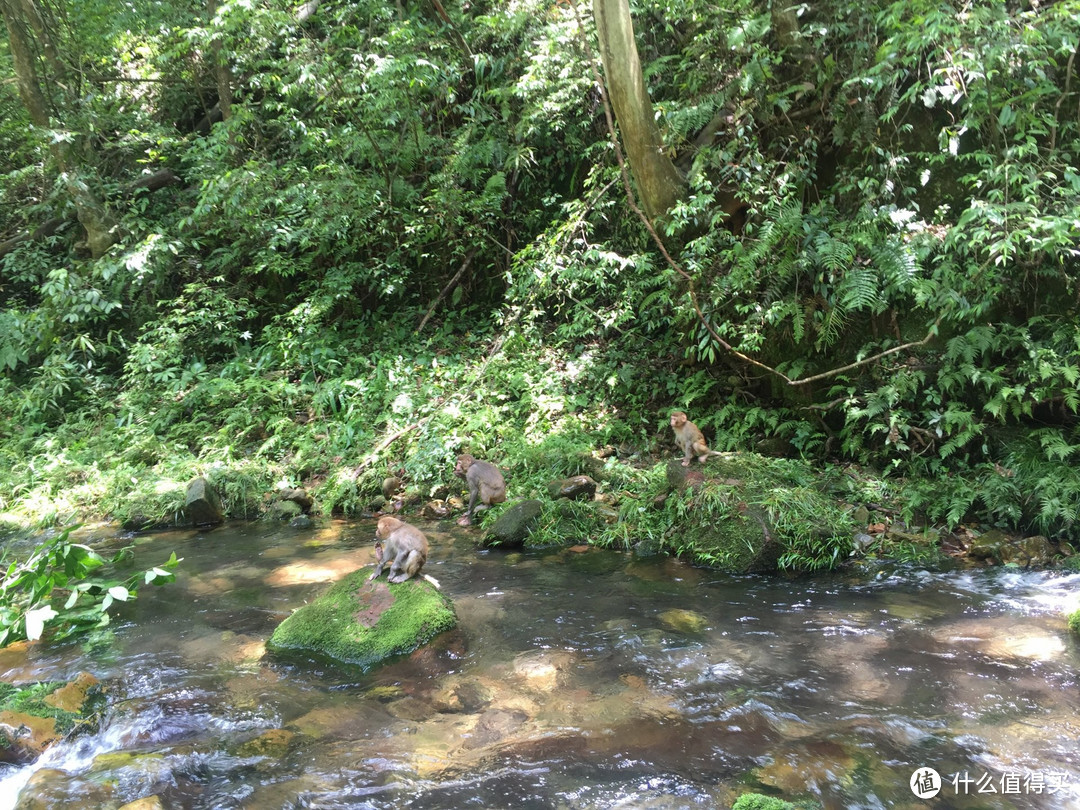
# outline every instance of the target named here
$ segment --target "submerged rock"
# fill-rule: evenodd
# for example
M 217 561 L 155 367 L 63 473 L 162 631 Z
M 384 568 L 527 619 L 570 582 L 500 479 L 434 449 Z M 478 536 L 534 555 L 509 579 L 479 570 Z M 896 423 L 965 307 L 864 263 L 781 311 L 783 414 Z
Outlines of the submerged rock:
M 282 622 L 274 632 L 267 645 L 272 652 L 296 651 L 369 668 L 391 657 L 410 653 L 456 625 L 457 619 L 451 601 L 428 582 L 415 579 L 393 585 L 383 580 L 368 581 L 369 571 L 365 568 L 350 574 L 313 602 L 300 608 Z
M 255 756 L 280 760 L 286 756 L 300 737 L 298 733 L 287 729 L 276 728 L 265 731 L 254 738 L 246 741 L 237 748 L 236 755 L 243 757 Z
M 118 810 L 164 810 L 165 807 L 159 795 L 152 795 L 137 799 L 121 806 Z
M 671 629 L 681 633 L 690 634 L 700 633 L 708 624 L 707 619 L 699 613 L 691 610 L 674 608 L 662 612 L 659 616 L 661 622 Z

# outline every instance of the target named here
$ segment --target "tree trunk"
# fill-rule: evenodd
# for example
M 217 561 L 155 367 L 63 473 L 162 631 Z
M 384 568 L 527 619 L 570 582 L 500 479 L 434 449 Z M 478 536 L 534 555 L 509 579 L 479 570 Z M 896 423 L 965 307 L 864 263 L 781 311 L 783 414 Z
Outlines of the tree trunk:
M 44 129 L 50 129 L 50 118 L 48 105 L 39 81 L 33 51 L 30 45 L 30 37 L 15 0 L 0 0 L 0 10 L 9 33 L 9 40 L 19 93 L 34 125 Z
M 20 95 L 34 125 L 46 131 L 52 130 L 49 106 L 37 71 L 29 28 L 44 25 L 33 0 L 0 0 L 0 12 L 9 34 L 9 42 Z M 70 149 L 66 141 L 54 139 L 47 134 L 51 141 L 50 150 L 57 162 L 61 177 L 76 210 L 77 216 L 87 234 L 87 243 L 94 258 L 100 257 L 116 240 L 116 223 L 83 180 L 71 168 Z M 45 50 L 52 49 L 51 42 Z
M 632 174 L 637 185 L 645 213 L 652 220 L 662 217 L 687 193 L 687 184 L 666 152 L 647 91 L 635 41 L 628 0 L 593 0 L 593 9 L 608 93 L 622 138 Z
M 63 216 L 50 219 L 33 230 L 22 233 L 0 243 L 0 259 L 23 243 L 29 241 L 34 241 L 46 238 L 57 232 L 62 226 L 74 217 L 68 216 Z M 141 191 L 148 193 L 155 191 L 181 181 L 170 169 L 162 169 L 152 174 L 143 176 L 123 188 L 122 196 L 126 198 L 130 197 Z
M 789 0 L 772 0 L 770 7 L 770 15 L 772 27 L 778 43 L 783 49 L 796 49 L 800 44 L 800 33 L 798 17 L 795 6 L 789 5 Z
M 220 35 L 215 35 L 211 43 L 211 53 L 214 65 L 218 95 L 218 105 L 220 109 L 223 122 L 228 122 L 231 117 L 232 95 L 232 77 L 227 58 L 224 54 Z M 212 26 L 218 7 L 217 0 L 208 0 L 208 11 Z

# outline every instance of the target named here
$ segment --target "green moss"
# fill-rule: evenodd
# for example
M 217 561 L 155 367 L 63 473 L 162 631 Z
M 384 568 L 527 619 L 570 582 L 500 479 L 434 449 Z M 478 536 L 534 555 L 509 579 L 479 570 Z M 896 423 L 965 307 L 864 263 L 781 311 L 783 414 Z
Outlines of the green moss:
M 96 686 L 88 691 L 87 698 L 82 704 L 79 711 L 70 711 L 48 704 L 46 698 L 68 683 L 67 682 L 42 682 L 19 688 L 8 683 L 0 683 L 0 711 L 9 711 L 41 718 L 50 718 L 54 720 L 57 733 L 64 735 L 68 734 L 79 724 L 87 723 L 95 718 L 97 713 L 104 706 L 104 693 Z
M 829 492 L 831 474 L 795 460 L 767 458 L 753 453 L 737 453 L 713 459 L 700 468 L 706 480 L 669 499 L 669 507 L 675 511 L 677 529 L 666 544 L 678 554 L 697 562 L 737 572 L 785 570 L 812 570 L 832 568 L 847 557 L 855 525 L 840 501 Z
M 777 798 L 754 793 L 755 794 L 744 794 L 738 798 L 732 806 L 732 810 L 795 810 L 796 806 L 789 802 Z
M 1080 610 L 1078 610 L 1068 615 L 1067 622 L 1069 629 L 1075 634 L 1080 635 Z
M 820 808 L 821 806 L 818 802 L 811 800 L 800 800 L 794 803 L 776 797 L 755 793 L 747 793 L 739 797 L 732 806 L 731 810 L 811 810 L 811 808 Z
M 369 569 L 363 569 L 350 575 L 330 588 L 323 596 L 296 611 L 275 630 L 268 644 L 269 648 L 280 652 L 298 650 L 367 668 L 391 657 L 411 652 L 457 624 L 451 601 L 426 581 L 414 580 L 399 584 L 391 584 L 381 580 L 368 584 Z M 370 628 L 359 619 L 365 612 L 378 617 Z

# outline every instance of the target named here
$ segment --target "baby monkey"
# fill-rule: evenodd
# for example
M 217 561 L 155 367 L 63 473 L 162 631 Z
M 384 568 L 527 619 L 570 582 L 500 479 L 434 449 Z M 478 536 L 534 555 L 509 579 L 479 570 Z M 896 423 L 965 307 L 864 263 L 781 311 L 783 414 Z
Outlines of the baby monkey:
M 393 517 L 383 516 L 378 522 L 375 534 L 375 547 L 376 567 L 369 580 L 373 580 L 381 574 L 384 566 L 389 565 L 388 581 L 392 583 L 400 583 L 419 575 L 439 588 L 438 582 L 433 578 L 419 573 L 427 558 L 428 552 L 428 543 L 426 537 L 419 529 Z
M 506 497 L 506 488 L 504 479 L 498 467 L 488 462 L 479 460 L 468 454 L 458 455 L 454 474 L 466 480 L 469 492 L 469 505 L 466 513 L 457 523 L 462 526 L 471 525 L 474 512 L 486 509 L 492 505 L 504 502 Z M 477 506 L 477 499 L 482 503 Z
M 675 433 L 675 440 L 684 453 L 684 459 L 681 466 L 688 466 L 692 457 L 696 455 L 699 462 L 704 463 L 710 455 L 723 455 L 719 452 L 710 450 L 701 431 L 693 422 L 689 421 L 687 415 L 679 410 L 671 413 L 670 424 Z

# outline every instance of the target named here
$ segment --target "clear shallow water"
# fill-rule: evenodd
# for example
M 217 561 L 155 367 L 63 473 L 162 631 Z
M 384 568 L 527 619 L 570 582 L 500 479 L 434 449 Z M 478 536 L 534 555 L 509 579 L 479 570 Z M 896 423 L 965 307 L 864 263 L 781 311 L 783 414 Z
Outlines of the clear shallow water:
M 0 677 L 9 680 L 59 679 L 87 669 L 108 685 L 111 707 L 100 733 L 54 746 L 35 767 L 0 771 L 0 808 L 103 808 L 156 793 L 169 808 L 724 808 L 745 787 L 815 795 L 827 808 L 1080 808 L 1080 643 L 1067 633 L 1061 613 L 1080 604 L 1080 576 L 992 569 L 938 573 L 905 568 L 889 574 L 797 579 L 724 576 L 669 560 L 579 548 L 515 554 L 477 551 L 470 532 L 424 524 L 433 548 L 426 571 L 438 578 L 458 609 L 460 628 L 419 653 L 370 672 L 265 657 L 262 645 L 282 618 L 346 572 L 371 563 L 372 521 L 299 533 L 277 525 L 236 524 L 205 533 L 170 533 L 136 539 L 139 564 L 163 561 L 173 548 L 183 558 L 177 584 L 144 590 L 101 641 L 0 651 Z M 914 770 L 932 766 L 946 778 L 941 794 L 926 803 L 915 798 L 908 784 Z

